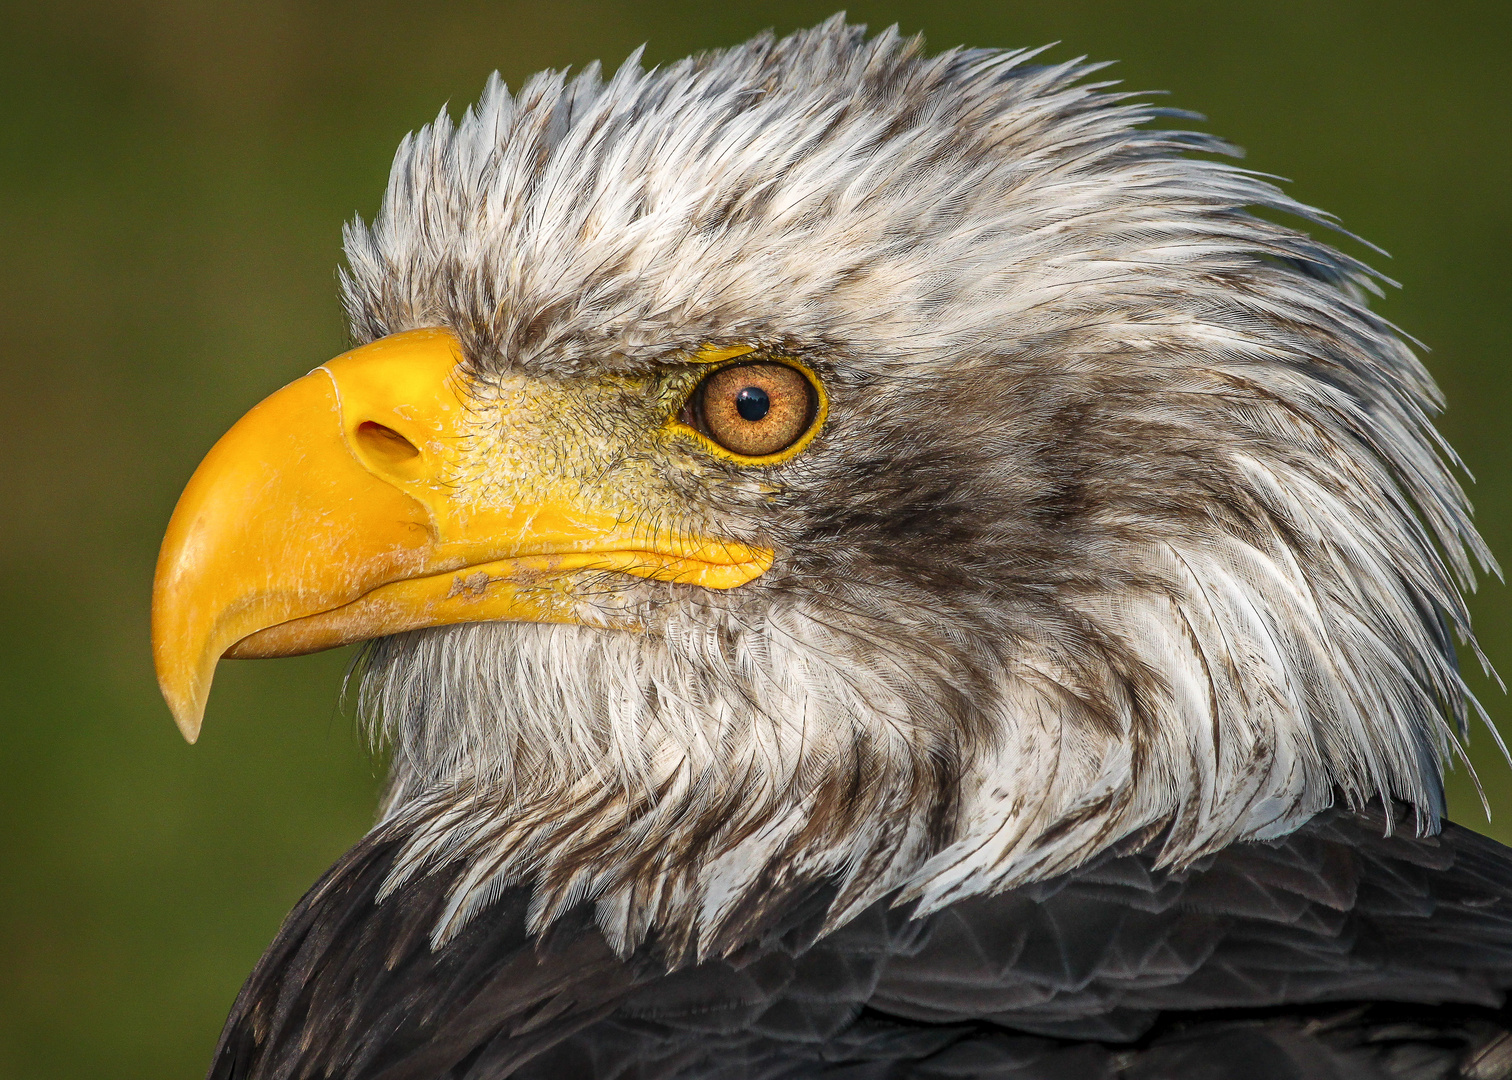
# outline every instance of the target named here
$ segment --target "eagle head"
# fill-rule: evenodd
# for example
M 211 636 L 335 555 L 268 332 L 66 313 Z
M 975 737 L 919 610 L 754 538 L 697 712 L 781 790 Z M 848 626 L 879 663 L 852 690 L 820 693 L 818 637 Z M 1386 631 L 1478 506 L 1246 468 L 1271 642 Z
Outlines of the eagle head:
M 613 75 L 542 73 L 512 95 L 496 77 L 457 124 L 444 113 L 400 146 L 380 213 L 347 229 L 344 293 L 357 348 L 272 395 L 215 446 L 176 509 L 159 567 L 154 616 L 160 680 L 185 733 L 193 738 L 219 657 L 283 655 L 367 639 L 360 700 L 392 763 L 380 826 L 405 837 L 387 889 L 441 865 L 462 866 L 434 940 L 444 941 L 509 885 L 529 885 L 536 929 L 583 902 L 621 952 L 656 933 L 702 955 L 734 949 L 768 906 L 823 883 L 830 926 L 887 894 L 927 910 L 1064 871 L 1115 845 L 1155 844 L 1161 864 L 1183 865 L 1235 840 L 1281 836 L 1335 801 L 1404 800 L 1430 830 L 1444 808 L 1439 769 L 1470 701 L 1454 660 L 1473 559 L 1489 562 L 1431 421 L 1438 391 L 1396 331 L 1362 302 L 1377 280 L 1367 267 L 1278 219 L 1328 227 L 1329 219 L 1220 157 L 1231 149 L 1210 136 L 1150 126 L 1171 113 L 1087 79 L 1096 64 L 1036 62 L 1034 53 L 960 49 L 926 57 L 920 41 L 834 21 L 778 41 L 770 36 L 647 72 L 634 56 Z

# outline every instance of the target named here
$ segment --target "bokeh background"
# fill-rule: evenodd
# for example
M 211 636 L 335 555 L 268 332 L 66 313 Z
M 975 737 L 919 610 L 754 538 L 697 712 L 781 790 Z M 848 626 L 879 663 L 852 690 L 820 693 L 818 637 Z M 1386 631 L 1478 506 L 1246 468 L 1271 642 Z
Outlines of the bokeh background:
M 0 5 L 0 1077 L 165 1078 L 201 1076 L 236 990 L 296 897 L 368 826 L 380 772 L 337 701 L 346 653 L 221 667 L 201 743 L 185 746 L 158 697 L 150 666 L 147 612 L 155 548 L 178 491 L 213 439 L 260 397 L 346 347 L 334 278 L 342 220 L 375 211 L 395 145 L 444 105 L 466 106 L 496 67 L 512 86 L 540 67 L 618 62 L 644 41 L 651 63 L 817 22 L 839 1 L 559 0 L 553 3 L 275 0 L 57 0 Z M 1121 60 L 1113 75 L 1210 116 L 1209 127 L 1247 147 L 1252 167 L 1296 178 L 1291 190 L 1393 253 L 1378 264 L 1406 284 L 1379 307 L 1432 348 L 1427 360 L 1452 403 L 1442 426 L 1475 475 L 1480 527 L 1504 560 L 1512 556 L 1512 381 L 1508 369 L 1512 83 L 1506 71 L 1512 4 L 1381 0 L 1226 3 L 1174 0 L 918 0 L 851 4 L 853 20 L 925 33 L 933 48 L 1061 43 L 1050 55 Z M 1483 729 L 1471 743 L 1494 813 L 1488 826 L 1463 769 L 1451 781 L 1455 816 L 1512 842 L 1512 776 Z M 1473 604 L 1486 653 L 1512 670 L 1510 595 L 1493 579 Z M 1507 698 L 1472 672 L 1490 715 L 1512 728 Z

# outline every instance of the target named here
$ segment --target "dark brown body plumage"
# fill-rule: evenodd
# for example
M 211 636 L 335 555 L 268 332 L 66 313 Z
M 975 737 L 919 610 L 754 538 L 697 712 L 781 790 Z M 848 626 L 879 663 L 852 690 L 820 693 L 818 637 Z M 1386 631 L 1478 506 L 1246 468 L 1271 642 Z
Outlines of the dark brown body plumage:
M 1327 813 L 1283 841 L 1235 845 L 1182 872 L 1156 870 L 1148 853 L 1109 854 L 1063 877 L 912 921 L 907 908 L 878 904 L 836 933 L 814 940 L 824 909 L 823 889 L 776 920 L 741 954 L 666 974 L 654 939 L 625 961 L 615 956 L 580 909 L 537 942 L 524 932 L 528 890 L 515 889 L 440 950 L 427 938 L 450 881 L 441 873 L 375 902 L 397 844 L 380 830 L 344 858 L 293 912 L 236 1004 L 211 1075 L 217 1080 L 339 1076 L 351 1080 L 499 1080 L 504 1077 L 702 1078 L 997 1078 L 1019 1080 L 1141 1078 L 1488 1080 L 1512 1075 L 1512 1015 L 1498 1002 L 1512 980 L 1512 851 L 1452 824 L 1438 837 L 1383 836 L 1384 814 Z

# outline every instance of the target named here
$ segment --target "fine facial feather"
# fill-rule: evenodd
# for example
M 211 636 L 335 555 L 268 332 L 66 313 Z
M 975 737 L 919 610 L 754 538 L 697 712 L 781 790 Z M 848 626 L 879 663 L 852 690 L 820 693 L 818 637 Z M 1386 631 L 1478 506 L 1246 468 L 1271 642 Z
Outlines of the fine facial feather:
M 1460 591 L 1487 556 L 1429 420 L 1438 392 L 1397 332 L 1362 303 L 1374 277 L 1362 264 L 1262 213 L 1329 222 L 1252 173 L 1199 156 L 1228 150 L 1212 137 L 1149 126 L 1170 113 L 1086 80 L 1094 64 L 1033 65 L 1030 54 L 963 49 L 925 58 L 920 41 L 831 23 L 644 72 L 634 57 L 611 78 L 544 73 L 512 97 L 496 79 L 458 125 L 443 116 L 401 146 L 378 218 L 348 230 L 347 304 L 359 341 L 419 326 L 448 326 L 464 340 L 485 434 L 490 390 L 519 377 L 569 382 L 672 370 L 711 342 L 801 358 L 825 380 L 832 411 L 816 442 L 790 463 L 753 471 L 673 453 L 648 464 L 687 508 L 676 526 L 776 548 L 774 569 L 732 594 L 602 575 L 578 580 L 573 600 L 585 625 L 485 624 L 413 632 L 376 644 L 364 676 L 363 697 L 394 757 L 385 821 L 409 836 L 386 878 L 387 895 L 445 868 L 449 891 L 429 933 L 442 946 L 512 887 L 528 888 L 533 933 L 587 899 L 611 944 L 627 957 L 655 929 L 673 960 L 734 950 L 781 900 L 836 881 L 831 928 L 896 889 L 921 912 L 1066 872 L 1119 842 L 1159 836 L 1158 864 L 1184 866 L 1236 841 L 1284 835 L 1335 801 L 1404 800 L 1429 832 L 1442 814 L 1441 764 L 1469 702 L 1451 642 L 1470 633 Z M 639 630 L 603 630 L 607 612 Z

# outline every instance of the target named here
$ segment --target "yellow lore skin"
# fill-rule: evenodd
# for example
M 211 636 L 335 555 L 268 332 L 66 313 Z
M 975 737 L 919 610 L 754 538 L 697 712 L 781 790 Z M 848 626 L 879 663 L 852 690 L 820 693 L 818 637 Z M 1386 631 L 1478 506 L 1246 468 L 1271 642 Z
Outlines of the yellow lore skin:
M 655 387 L 601 380 L 591 387 L 509 375 L 475 391 L 460 378 L 461 346 L 447 330 L 424 329 L 395 334 L 339 356 L 263 400 L 218 441 L 192 476 L 172 515 L 157 564 L 152 612 L 154 656 L 161 689 L 186 740 L 195 741 L 218 659 L 296 655 L 426 626 L 490 620 L 584 622 L 572 585 L 586 574 L 612 572 L 721 590 L 744 585 L 771 568 L 773 551 L 689 533 L 666 485 L 657 480 L 645 447 L 617 446 L 616 428 L 585 429 L 584 416 L 637 416 Z M 682 439 L 694 433 L 666 418 L 677 410 L 675 384 L 659 395 L 668 399 L 647 436 Z M 614 409 L 614 395 L 641 402 L 641 409 Z M 684 395 L 699 373 L 682 379 Z M 594 621 L 615 626 L 612 613 Z

